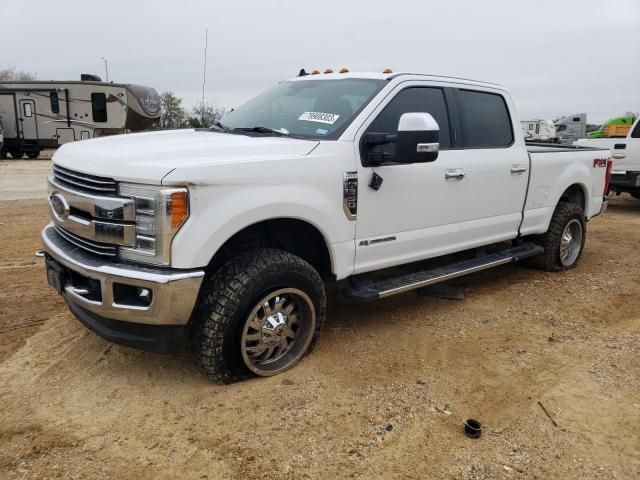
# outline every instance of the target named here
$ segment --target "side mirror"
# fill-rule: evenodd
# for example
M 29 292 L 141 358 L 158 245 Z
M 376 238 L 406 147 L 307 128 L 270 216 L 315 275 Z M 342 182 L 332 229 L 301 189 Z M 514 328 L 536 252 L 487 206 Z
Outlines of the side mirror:
M 428 113 L 404 113 L 400 118 L 397 131 L 395 162 L 406 164 L 426 162 L 431 162 L 437 160 L 439 149 L 439 126 L 435 119 Z

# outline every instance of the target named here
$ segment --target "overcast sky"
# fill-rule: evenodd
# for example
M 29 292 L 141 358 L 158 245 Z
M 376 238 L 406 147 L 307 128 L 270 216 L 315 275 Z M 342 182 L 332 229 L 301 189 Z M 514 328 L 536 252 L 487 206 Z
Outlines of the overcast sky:
M 524 1 L 510 0 L 433 2 L 422 0 L 322 0 L 199 1 L 137 0 L 94 2 L 83 0 L 0 0 L 1 31 L 0 66 L 35 72 L 40 79 L 79 79 L 80 73 L 95 73 L 105 77 L 101 55 L 108 59 L 110 81 L 150 85 L 159 91 L 172 90 L 190 107 L 201 97 L 202 85 L 204 30 L 209 29 L 206 99 L 220 106 L 234 107 L 278 81 L 295 75 L 300 67 L 319 68 L 347 66 L 353 71 L 380 71 L 386 67 L 404 71 L 460 76 L 500 83 L 510 89 L 522 118 L 549 118 L 587 111 L 589 123 L 598 123 L 629 110 L 640 111 L 640 0 L 552 0 Z

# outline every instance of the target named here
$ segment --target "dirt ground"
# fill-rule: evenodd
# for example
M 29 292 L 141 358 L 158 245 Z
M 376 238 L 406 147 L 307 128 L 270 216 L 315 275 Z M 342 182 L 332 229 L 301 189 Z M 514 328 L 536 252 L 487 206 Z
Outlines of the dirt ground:
M 315 351 L 285 375 L 227 386 L 211 385 L 186 356 L 159 356 L 109 344 L 82 327 L 45 283 L 42 263 L 32 255 L 39 247 L 39 230 L 48 221 L 42 185 L 49 165 L 47 161 L 0 161 L 1 220 L 0 275 L 0 478 L 185 479 L 287 478 L 446 479 L 640 479 L 640 202 L 625 196 L 614 198 L 606 215 L 589 222 L 589 239 L 579 268 L 556 275 L 509 265 L 468 278 L 464 301 L 441 300 L 408 294 L 365 305 L 350 304 L 330 294 L 327 325 Z M 463 436 L 462 420 L 468 417 L 480 419 L 486 428 L 477 441 Z M 537 403 L 541 401 L 558 424 L 556 428 Z

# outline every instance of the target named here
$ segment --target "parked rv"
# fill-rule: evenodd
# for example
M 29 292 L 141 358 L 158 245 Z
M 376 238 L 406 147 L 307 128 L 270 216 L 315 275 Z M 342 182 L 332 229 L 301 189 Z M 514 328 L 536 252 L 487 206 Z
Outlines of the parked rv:
M 576 139 L 586 138 L 586 125 L 587 121 L 586 117 L 586 113 L 581 113 L 563 117 L 555 122 L 556 134 L 558 143 L 573 143 Z
M 99 77 L 90 76 L 98 81 L 33 81 L 0 83 L 0 116 L 5 137 L 2 158 L 8 153 L 14 158 L 20 158 L 24 155 L 35 159 L 43 148 L 55 148 L 65 143 L 107 135 L 149 129 L 160 117 L 160 97 L 155 89 L 137 85 L 108 83 L 100 81 Z
M 521 121 L 521 127 L 525 137 L 525 140 L 537 142 L 547 142 L 556 143 L 556 129 L 552 121 L 541 119 L 534 119 L 532 120 Z

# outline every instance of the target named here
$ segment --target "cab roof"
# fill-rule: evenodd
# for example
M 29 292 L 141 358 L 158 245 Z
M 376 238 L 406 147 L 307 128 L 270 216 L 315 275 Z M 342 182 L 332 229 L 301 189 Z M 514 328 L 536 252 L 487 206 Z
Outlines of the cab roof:
M 435 81 L 440 81 L 458 83 L 463 82 L 476 85 L 482 85 L 490 87 L 504 89 L 504 87 L 498 84 L 489 82 L 458 77 L 430 74 L 407 72 L 393 72 L 389 73 L 375 72 L 355 72 L 335 73 L 323 73 L 315 74 L 307 73 L 306 75 L 294 77 L 289 81 L 322 80 L 336 80 L 348 78 L 370 79 L 379 80 L 392 80 L 399 77 L 414 77 L 418 79 L 431 79 Z

